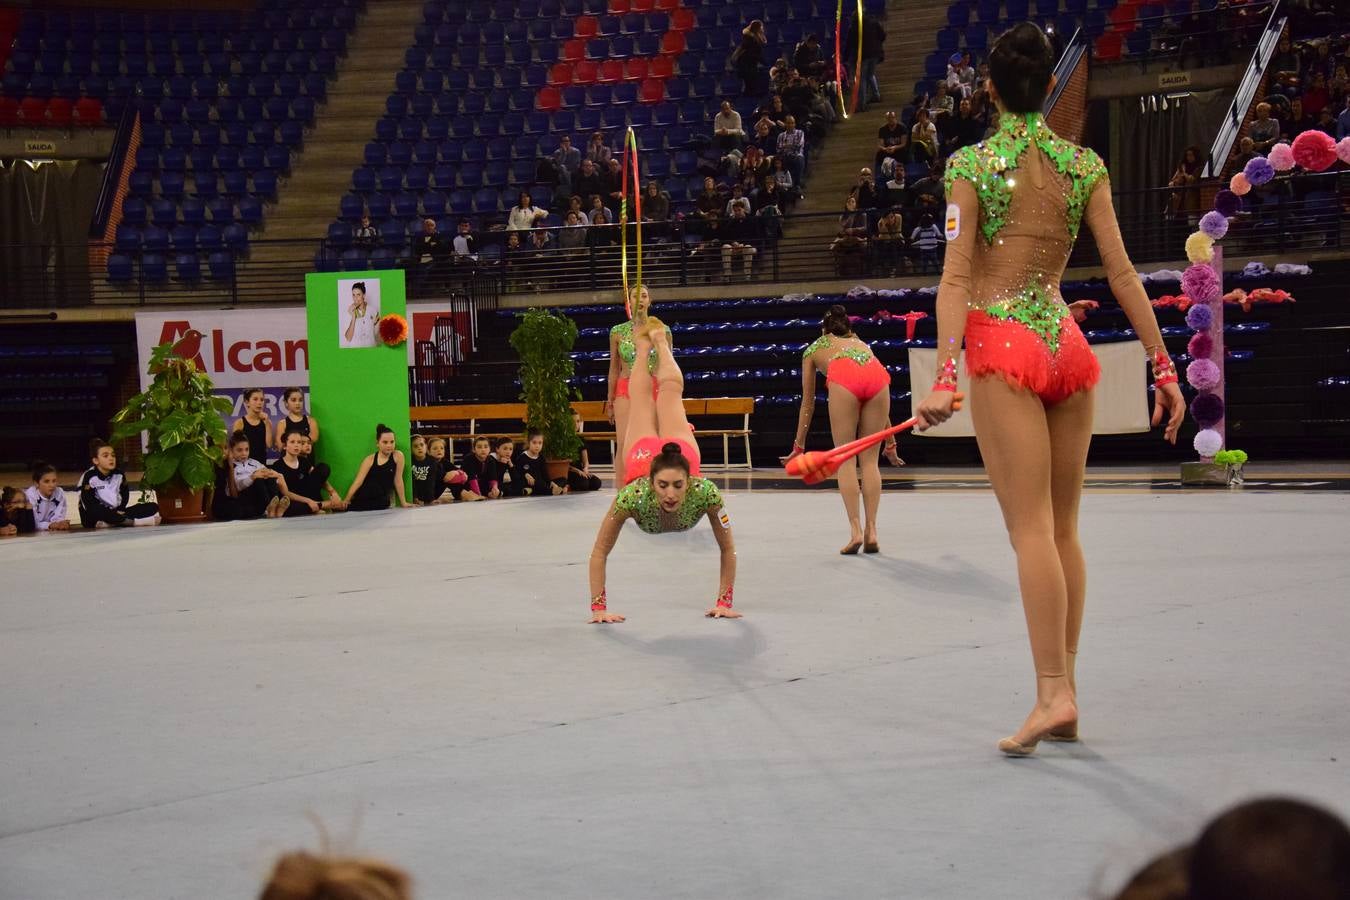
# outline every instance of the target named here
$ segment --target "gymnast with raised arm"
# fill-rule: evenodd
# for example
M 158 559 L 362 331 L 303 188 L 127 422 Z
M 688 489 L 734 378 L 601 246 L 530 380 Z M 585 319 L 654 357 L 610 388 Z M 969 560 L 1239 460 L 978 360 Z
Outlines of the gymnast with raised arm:
M 653 397 L 653 375 L 644 364 L 632 368 L 625 453 L 625 485 L 602 521 L 590 559 L 591 623 L 620 623 L 626 618 L 607 609 L 606 562 L 627 519 L 633 519 L 642 531 L 652 534 L 688 530 L 707 517 L 720 550 L 720 573 L 717 599 L 705 616 L 716 618 L 739 618 L 743 614 L 733 609 L 733 587 L 736 569 L 736 557 L 730 521 L 717 486 L 700 476 L 700 457 L 683 408 L 683 375 L 672 354 L 665 325 L 635 309 L 634 343 L 638 361 L 656 353 L 655 381 L 659 388 Z

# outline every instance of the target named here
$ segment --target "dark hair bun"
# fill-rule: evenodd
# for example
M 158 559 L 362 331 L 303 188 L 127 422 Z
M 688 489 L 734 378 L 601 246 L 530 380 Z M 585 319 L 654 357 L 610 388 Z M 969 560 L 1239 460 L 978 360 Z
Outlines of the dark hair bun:
M 1055 63 L 1054 50 L 1044 32 L 1033 23 L 1023 22 L 1004 32 L 996 41 L 989 55 L 990 75 L 1003 106 L 1007 111 L 1016 114 L 1040 112 L 1045 103 L 1049 82 Z
M 846 336 L 852 331 L 846 308 L 838 303 L 829 308 L 823 317 L 821 323 L 822 331 L 839 336 Z
M 672 441 L 664 444 L 661 451 L 664 454 L 682 454 L 682 449 L 678 443 Z

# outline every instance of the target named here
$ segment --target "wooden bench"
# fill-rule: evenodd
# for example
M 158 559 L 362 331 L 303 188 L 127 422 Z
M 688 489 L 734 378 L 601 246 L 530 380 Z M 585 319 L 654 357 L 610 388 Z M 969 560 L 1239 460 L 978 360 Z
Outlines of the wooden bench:
M 410 416 L 415 430 L 429 437 L 444 437 L 448 443 L 448 452 L 454 456 L 454 439 L 458 437 L 470 440 L 477 437 L 517 437 L 526 416 L 526 405 L 522 403 L 495 403 L 491 404 L 460 404 L 411 407 Z M 695 427 L 694 437 L 721 437 L 723 453 L 722 468 L 751 468 L 751 459 L 749 418 L 754 409 L 754 397 L 728 397 L 724 398 L 684 398 L 685 413 Z M 571 404 L 581 419 L 581 433 L 584 439 L 609 441 L 612 458 L 615 447 L 616 434 L 611 429 L 601 401 L 578 401 Z M 739 427 L 700 427 L 696 419 L 708 417 L 731 417 L 740 416 Z M 732 464 L 729 457 L 730 442 L 734 437 L 743 440 L 744 454 L 743 461 Z M 445 433 L 428 430 L 425 425 L 465 424 L 467 430 L 462 433 Z M 509 427 L 493 429 L 488 424 L 509 423 Z M 587 430 L 587 426 L 598 424 L 607 428 Z

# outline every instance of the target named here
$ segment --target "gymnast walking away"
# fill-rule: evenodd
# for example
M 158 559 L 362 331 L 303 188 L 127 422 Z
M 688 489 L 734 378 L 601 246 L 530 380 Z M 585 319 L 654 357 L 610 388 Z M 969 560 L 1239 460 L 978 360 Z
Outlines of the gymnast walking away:
M 1078 535 L 1079 500 L 1092 429 L 1094 388 L 1100 367 L 1061 296 L 1059 285 L 1081 223 L 1085 218 L 1095 237 L 1114 294 L 1151 359 L 1155 388 L 1154 426 L 1166 416 L 1165 439 L 1174 443 L 1185 412 L 1174 365 L 1166 353 L 1151 305 L 1125 250 L 1114 212 L 1106 169 L 1095 153 L 1059 138 L 1048 127 L 1039 111 L 1053 85 L 1054 54 L 1045 35 L 1033 24 L 1023 22 L 999 37 L 990 54 L 991 93 L 1001 112 L 999 130 L 982 143 L 959 150 L 950 157 L 946 172 L 949 240 L 938 298 L 938 378 L 917 411 L 925 427 L 949 419 L 957 386 L 956 361 L 964 340 L 975 434 L 1014 549 L 1037 682 L 1036 704 L 1019 729 L 998 745 L 1009 756 L 1029 756 L 1040 740 L 1077 741 L 1078 719 L 1075 667 L 1086 594 L 1086 566 Z
M 825 375 L 831 431 L 835 446 L 840 446 L 863 436 L 883 430 L 890 425 L 890 375 L 871 350 L 852 330 L 846 310 L 840 305 L 834 305 L 826 313 L 821 324 L 822 336 L 803 350 L 802 399 L 798 426 L 790 459 L 801 454 L 815 409 L 817 370 Z M 839 552 L 843 555 L 856 555 L 860 548 L 868 554 L 879 552 L 877 520 L 881 491 L 881 478 L 878 466 L 878 447 L 873 446 L 859 454 L 856 464 L 850 459 L 837 472 L 838 485 L 850 526 L 850 540 Z M 885 443 L 886 458 L 894 465 L 902 464 L 896 453 L 896 440 L 893 435 Z M 865 530 L 859 515 L 859 468 L 861 472 L 863 511 L 865 515 Z
M 733 590 L 736 568 L 736 557 L 730 521 L 717 486 L 699 476 L 700 456 L 683 409 L 683 376 L 672 354 L 665 326 L 653 317 L 635 328 L 634 340 L 638 359 L 646 359 L 649 353 L 656 353 L 655 375 L 659 388 L 653 398 L 652 374 L 642 364 L 633 368 L 626 441 L 625 487 L 621 489 L 601 524 L 590 559 L 591 624 L 623 623 L 625 616 L 607 610 L 606 563 L 624 525 L 631 518 L 642 531 L 652 534 L 692 529 L 701 518 L 707 517 L 720 550 L 720 573 L 717 600 L 704 615 L 715 618 L 739 618 L 743 614 L 733 609 Z

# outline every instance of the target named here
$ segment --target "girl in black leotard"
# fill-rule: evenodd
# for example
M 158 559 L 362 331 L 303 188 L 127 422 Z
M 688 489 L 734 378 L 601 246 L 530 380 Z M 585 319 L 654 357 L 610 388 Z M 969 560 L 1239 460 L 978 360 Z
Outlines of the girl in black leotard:
M 396 494 L 401 507 L 408 508 L 412 506 L 405 496 L 404 475 L 405 460 L 403 453 L 395 448 L 394 432 L 383 424 L 376 425 L 377 452 L 365 458 L 344 499 L 350 510 L 361 511 L 389 509 L 391 491 Z
M 294 516 L 343 509 L 341 499 L 327 482 L 330 474 L 329 465 L 322 463 L 313 463 L 306 453 L 309 440 L 303 433 L 296 431 L 287 434 L 284 443 L 285 453 L 271 464 L 272 469 L 282 475 L 287 486 L 287 497 L 292 501 L 285 515 Z M 331 494 L 331 500 L 323 500 L 326 485 Z
M 245 415 L 233 423 L 232 431 L 245 433 L 249 440 L 249 455 L 263 466 L 267 466 L 267 450 L 273 446 L 274 434 L 272 424 L 264 413 L 264 394 L 261 388 L 250 388 L 244 392 Z
M 282 397 L 286 412 L 279 420 L 275 429 L 275 450 L 285 453 L 286 436 L 291 433 L 300 433 L 308 436 L 312 444 L 317 443 L 319 432 L 316 420 L 304 411 L 304 393 L 300 387 L 291 387 L 286 389 Z

